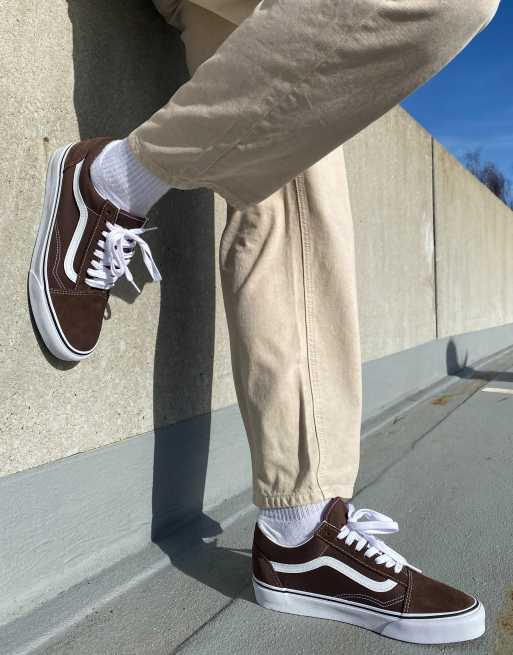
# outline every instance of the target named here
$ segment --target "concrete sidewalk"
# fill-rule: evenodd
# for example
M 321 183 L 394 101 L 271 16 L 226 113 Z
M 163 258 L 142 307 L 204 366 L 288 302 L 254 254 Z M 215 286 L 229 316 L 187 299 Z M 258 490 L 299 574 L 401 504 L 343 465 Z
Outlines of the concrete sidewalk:
M 8 626 L 1 637 L 3 655 L 41 654 L 52 655 L 169 655 L 175 653 L 198 655 L 348 653 L 436 653 L 513 655 L 513 361 L 510 353 L 453 384 L 410 405 L 363 441 L 361 474 L 355 504 L 384 512 L 399 522 L 401 532 L 387 541 L 422 571 L 479 596 L 487 610 L 487 636 L 466 644 L 426 647 L 395 642 L 345 624 L 274 613 L 256 607 L 249 582 L 251 533 L 255 514 L 247 494 L 229 501 L 212 514 L 158 546 L 154 544 L 100 576 L 66 592 L 31 615 Z

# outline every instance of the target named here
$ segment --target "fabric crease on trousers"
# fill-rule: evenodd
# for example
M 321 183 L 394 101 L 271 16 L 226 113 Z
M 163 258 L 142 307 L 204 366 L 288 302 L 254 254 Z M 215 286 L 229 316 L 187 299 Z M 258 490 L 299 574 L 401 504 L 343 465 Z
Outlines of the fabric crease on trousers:
M 237 397 L 252 452 L 254 503 L 264 508 L 312 503 L 335 496 L 351 498 L 358 470 L 362 395 L 353 227 L 342 144 L 392 107 L 444 66 L 490 21 L 498 6 L 497 0 L 318 0 L 153 0 L 165 19 L 180 30 L 192 78 L 166 104 L 129 136 L 130 147 L 148 169 L 179 189 L 207 187 L 221 194 L 228 202 L 227 222 L 221 238 L 219 260 Z

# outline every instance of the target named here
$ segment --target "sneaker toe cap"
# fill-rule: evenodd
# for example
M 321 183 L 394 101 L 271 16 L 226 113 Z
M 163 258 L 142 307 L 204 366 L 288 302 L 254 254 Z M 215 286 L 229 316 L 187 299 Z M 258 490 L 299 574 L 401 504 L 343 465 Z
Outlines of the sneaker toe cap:
M 61 293 L 57 291 L 51 293 L 55 317 L 58 323 L 59 330 L 68 346 L 80 353 L 87 353 L 95 348 L 100 334 L 107 298 L 104 294 L 89 293 Z
M 476 605 L 476 599 L 473 597 L 457 589 L 419 573 L 412 573 L 410 600 L 407 612 L 412 613 L 450 613 L 468 610 Z

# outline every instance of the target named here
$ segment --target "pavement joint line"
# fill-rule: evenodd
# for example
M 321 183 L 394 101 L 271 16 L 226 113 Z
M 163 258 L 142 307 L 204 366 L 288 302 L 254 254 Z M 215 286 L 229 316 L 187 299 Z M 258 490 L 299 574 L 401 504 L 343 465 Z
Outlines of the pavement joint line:
M 401 456 L 392 462 L 387 466 L 372 480 L 367 483 L 356 492 L 355 498 L 376 483 L 396 465 L 402 461 L 413 452 L 418 444 L 427 437 L 438 427 L 454 414 L 461 407 L 469 400 L 483 389 L 483 387 L 479 387 L 472 391 L 444 416 L 416 439 L 408 447 L 401 455 Z M 482 385 L 486 384 L 484 381 Z
M 354 497 L 358 497 L 362 492 L 370 487 L 377 482 L 397 464 L 414 451 L 417 445 L 457 411 L 469 400 L 482 390 L 487 381 L 483 381 L 483 384 L 470 392 L 460 402 L 438 421 L 411 443 L 407 450 L 396 460 L 380 472 L 378 476 L 359 489 Z M 170 655 L 175 655 L 179 653 L 188 642 L 202 631 L 207 626 L 233 604 L 238 597 L 237 595 L 221 608 L 204 623 L 200 626 L 171 652 Z M 223 522 L 220 523 L 221 527 L 232 524 L 238 515 L 243 516 L 250 512 L 251 506 L 241 509 Z M 420 400 L 403 413 L 408 413 L 421 404 Z M 247 585 L 241 589 L 240 593 L 252 585 Z M 216 537 L 206 539 L 213 541 Z M 454 385 L 458 385 L 461 381 L 455 382 Z M 422 400 L 427 400 L 428 396 Z
M 471 377 L 462 377 L 455 375 L 451 375 L 415 393 L 413 397 L 409 396 L 380 411 L 377 416 L 372 417 L 362 425 L 362 433 L 361 437 L 362 441 L 380 432 L 387 430 L 389 426 L 393 424 L 397 417 L 405 415 L 413 411 L 429 399 L 448 392 L 453 387 L 459 384 L 465 380 L 472 380 Z
M 473 390 L 460 402 L 443 417 L 432 426 L 427 431 L 412 442 L 409 449 L 413 450 L 417 445 L 421 441 L 450 417 L 472 398 L 480 392 L 483 388 L 483 386 L 480 386 Z M 486 384 L 484 381 L 482 385 Z
M 444 393 L 452 387 L 464 381 L 478 380 L 480 371 L 486 371 L 486 367 L 491 364 L 513 355 L 513 346 L 508 346 L 502 350 L 480 360 L 472 371 L 472 375 L 466 375 L 464 367 L 425 387 L 402 399 L 388 407 L 382 408 L 375 416 L 371 416 L 363 422 L 361 437 L 362 441 L 371 436 L 386 429 L 395 419 L 399 415 L 405 414 L 413 410 L 434 395 Z M 512 369 L 512 361 L 508 363 L 497 371 L 498 375 Z M 483 380 L 483 385 L 490 383 L 493 379 Z
M 96 600 L 87 604 L 72 616 L 62 621 L 41 636 L 37 637 L 9 655 L 29 655 L 39 648 L 59 638 L 71 628 L 85 619 L 95 611 L 102 608 L 128 591 L 171 565 L 169 558 L 162 553 L 158 560 Z M 513 395 L 513 389 L 505 389 L 484 386 L 490 383 L 489 379 L 482 380 L 482 384 L 474 389 L 436 423 L 414 440 L 399 458 L 391 463 L 385 468 L 372 480 L 357 491 L 357 496 L 384 477 L 394 466 L 410 455 L 417 445 L 457 411 L 463 405 L 475 395 L 482 391 L 492 392 Z M 182 642 L 175 647 L 172 654 L 180 652 L 188 642 L 234 603 L 246 589 L 250 589 L 250 584 L 242 587 L 236 595 L 232 598 Z M 234 512 L 218 523 L 223 532 L 254 509 L 254 505 L 251 503 Z M 432 393 L 411 404 L 399 414 L 407 414 L 436 394 Z M 206 544 L 216 538 L 207 537 L 202 539 Z M 455 385 L 464 380 L 471 381 L 472 377 L 461 378 Z M 502 370 L 508 370 L 509 365 Z M 480 373 L 478 368 L 474 373 Z M 392 419 L 385 422 L 392 423 Z M 382 430 L 386 426 L 380 426 Z M 216 508 L 212 507 L 211 512 Z
M 94 611 L 102 608 L 128 591 L 171 565 L 170 557 L 162 553 L 156 563 L 145 568 L 122 584 L 115 587 L 108 593 L 91 603 L 87 604 L 69 618 L 59 623 L 43 635 L 34 639 L 20 649 L 14 651 L 9 655 L 29 655 L 37 649 L 42 647 L 66 633 L 70 629 L 88 617 Z M 255 507 L 250 503 L 218 523 L 223 532 L 237 521 L 251 512 Z M 219 535 L 211 538 L 202 538 L 203 543 L 208 543 L 217 539 Z M 197 631 L 209 622 L 198 627 Z
M 199 634 L 212 622 L 230 607 L 235 601 L 239 599 L 241 593 L 252 586 L 250 583 L 240 589 L 239 594 L 233 597 L 204 623 L 198 627 L 179 644 L 173 649 L 169 655 L 175 655 L 181 651 L 193 638 Z
M 471 391 L 453 408 L 445 415 L 427 430 L 411 443 L 406 451 L 397 459 L 380 472 L 378 476 L 359 489 L 354 497 L 358 497 L 362 492 L 370 487 L 377 482 L 397 464 L 413 452 L 418 444 L 432 433 L 438 427 L 456 412 L 469 400 L 481 391 L 485 390 L 486 380 L 482 385 Z M 199 634 L 213 621 L 228 609 L 238 598 L 241 592 L 252 585 L 247 585 L 241 589 L 238 595 L 233 598 L 193 632 L 170 653 L 170 655 L 177 655 L 193 638 Z M 248 512 L 243 509 L 233 515 L 240 513 L 244 515 Z M 417 406 L 421 404 L 420 402 L 414 404 Z M 412 407 L 407 411 L 412 411 Z M 457 381 L 455 385 L 460 384 Z
M 83 607 L 70 618 L 59 623 L 52 629 L 42 636 L 32 640 L 21 648 L 8 655 L 29 655 L 49 642 L 63 635 L 72 627 L 88 617 L 93 611 L 103 607 L 134 587 L 171 565 L 168 557 L 162 553 L 162 557 L 154 564 L 147 567 L 124 583 L 116 587 L 96 601 L 88 604 Z
M 229 602 L 222 607 L 204 623 L 199 626 L 185 639 L 171 651 L 170 655 L 174 655 L 180 652 L 187 643 L 227 609 L 237 600 L 242 592 L 251 587 L 250 583 L 240 589 L 239 594 L 229 600 Z M 219 523 L 223 531 L 235 523 L 238 519 L 242 518 L 254 510 L 254 505 L 252 504 L 246 506 L 235 512 L 224 520 Z M 205 543 L 209 543 L 216 540 L 218 536 L 204 538 L 201 540 Z

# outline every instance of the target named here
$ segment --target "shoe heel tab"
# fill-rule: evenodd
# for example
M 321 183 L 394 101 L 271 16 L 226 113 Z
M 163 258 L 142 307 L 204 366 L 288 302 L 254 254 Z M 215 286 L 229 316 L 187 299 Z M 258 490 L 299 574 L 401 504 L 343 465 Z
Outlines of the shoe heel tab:
M 281 587 L 282 585 L 278 576 L 273 568 L 270 560 L 263 553 L 254 541 L 252 551 L 252 568 L 254 577 L 259 581 L 277 587 Z
M 266 542 L 270 541 L 268 539 L 259 527 L 258 522 L 255 522 L 255 524 L 253 534 L 253 546 L 257 545 L 264 546 L 265 548 Z

